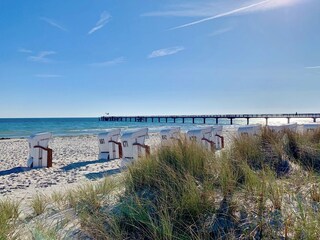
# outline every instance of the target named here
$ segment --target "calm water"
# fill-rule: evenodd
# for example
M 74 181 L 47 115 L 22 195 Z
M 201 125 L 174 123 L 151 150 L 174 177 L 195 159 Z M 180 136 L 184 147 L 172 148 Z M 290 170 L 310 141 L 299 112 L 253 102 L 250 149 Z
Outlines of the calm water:
M 130 128 L 149 127 L 151 132 L 156 132 L 164 128 L 171 126 L 180 126 L 184 132 L 185 131 L 196 126 L 203 125 L 200 119 L 193 124 L 187 120 L 185 124 L 172 122 L 164 123 L 155 123 L 147 122 L 149 123 L 111 122 L 102 122 L 97 119 L 99 118 L 38 118 L 18 119 L 14 119 L 0 119 L 0 138 L 16 138 L 27 137 L 35 133 L 48 131 L 53 133 L 54 136 L 65 136 L 88 135 L 97 134 L 111 128 L 123 128 L 123 130 Z M 286 123 L 286 119 L 275 119 L 269 120 L 269 124 L 277 124 Z M 300 123 L 311 122 L 311 119 L 292 119 L 292 122 L 296 122 Z M 251 124 L 260 123 L 264 124 L 266 120 L 252 119 Z M 219 124 L 224 125 L 228 125 L 230 121 L 221 119 Z M 245 120 L 234 120 L 234 124 L 245 124 Z M 208 120 L 207 124 L 211 125 L 215 124 L 214 120 Z

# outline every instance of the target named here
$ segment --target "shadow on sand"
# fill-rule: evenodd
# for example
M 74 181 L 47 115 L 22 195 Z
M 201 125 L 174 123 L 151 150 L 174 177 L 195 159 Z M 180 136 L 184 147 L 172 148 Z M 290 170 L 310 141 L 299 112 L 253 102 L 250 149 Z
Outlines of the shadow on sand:
M 30 168 L 26 167 L 16 167 L 11 169 L 5 170 L 0 171 L 0 176 L 4 176 L 16 173 L 17 174 L 22 172 L 26 172 L 31 170 Z
M 86 178 L 92 180 L 103 178 L 111 175 L 117 174 L 121 172 L 121 168 L 115 168 L 117 169 L 113 169 L 105 171 L 93 173 L 89 173 L 85 175 Z
M 104 163 L 107 161 L 102 159 L 102 160 L 85 161 L 81 162 L 72 163 L 61 168 L 63 170 L 68 171 L 79 168 L 92 164 L 100 163 Z

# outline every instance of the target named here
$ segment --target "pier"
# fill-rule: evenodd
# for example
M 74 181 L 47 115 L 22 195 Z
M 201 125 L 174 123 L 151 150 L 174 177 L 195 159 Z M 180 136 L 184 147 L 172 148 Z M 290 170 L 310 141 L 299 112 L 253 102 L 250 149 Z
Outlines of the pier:
M 214 120 L 215 124 L 219 124 L 219 119 L 228 119 L 231 125 L 232 125 L 235 119 L 245 119 L 247 124 L 250 124 L 250 119 L 265 119 L 267 126 L 269 119 L 278 118 L 282 118 L 287 119 L 287 123 L 289 124 L 291 118 L 309 118 L 315 122 L 320 117 L 320 113 L 291 113 L 287 114 L 237 114 L 215 115 L 167 115 L 133 116 L 103 116 L 99 118 L 100 121 L 119 122 L 152 122 L 169 123 L 167 122 L 174 123 L 185 123 L 188 119 L 194 124 L 196 120 L 201 120 L 201 123 L 206 124 L 210 118 Z

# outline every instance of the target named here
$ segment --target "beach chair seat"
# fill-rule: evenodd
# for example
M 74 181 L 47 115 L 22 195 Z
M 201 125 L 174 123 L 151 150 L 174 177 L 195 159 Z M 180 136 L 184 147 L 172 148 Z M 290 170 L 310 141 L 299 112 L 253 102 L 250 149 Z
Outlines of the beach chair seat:
M 222 134 L 223 127 L 221 126 L 214 126 L 212 130 L 213 132 L 212 131 L 212 136 L 214 140 L 216 150 L 219 150 L 224 148 L 224 138 Z
M 119 129 L 113 129 L 106 132 L 98 134 L 99 146 L 99 157 L 98 155 L 99 160 L 112 160 L 120 158 L 122 158 L 122 148 L 120 140 L 120 134 L 121 130 Z
M 34 168 L 48 167 L 52 167 L 52 149 L 49 148 L 48 145 L 49 142 L 52 137 L 52 133 L 41 133 L 32 135 L 28 138 L 29 150 L 29 154 L 27 162 L 27 167 Z

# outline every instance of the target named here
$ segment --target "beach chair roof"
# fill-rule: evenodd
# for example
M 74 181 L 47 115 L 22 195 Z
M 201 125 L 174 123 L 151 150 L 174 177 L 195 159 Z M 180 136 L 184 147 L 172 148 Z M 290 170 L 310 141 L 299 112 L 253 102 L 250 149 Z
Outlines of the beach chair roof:
M 189 130 L 187 133 L 188 136 L 203 135 L 208 133 L 212 133 L 213 129 L 213 127 L 211 126 L 209 127 L 201 128 Z
M 241 126 L 238 128 L 238 132 L 242 133 L 247 132 L 254 132 L 260 129 L 260 125 L 249 125 L 247 126 Z
M 138 129 L 129 131 L 124 133 L 123 134 L 121 137 L 123 139 L 137 138 L 139 137 L 146 136 L 148 133 L 148 128 L 141 128 L 143 129 Z
M 118 129 L 110 129 L 105 132 L 101 133 L 98 134 L 98 137 L 101 138 L 111 138 L 109 137 L 120 135 L 121 130 L 120 128 Z
M 213 126 L 212 129 L 213 127 L 213 132 L 221 132 L 223 130 L 223 126 Z
M 180 131 L 180 127 L 171 127 L 173 128 L 164 129 L 160 131 L 160 134 L 163 135 L 167 135 L 177 133 L 181 132 Z
M 285 124 L 283 125 L 284 129 L 296 130 L 298 125 L 297 123 L 293 123 L 291 124 Z
M 297 123 L 292 123 L 294 124 L 288 124 L 276 125 L 268 126 L 269 129 L 275 131 L 281 131 L 285 129 L 295 130 L 297 127 Z
M 43 132 L 45 133 L 40 133 L 34 134 L 29 137 L 29 140 L 34 141 L 39 141 L 47 139 L 50 139 L 52 137 L 52 133 L 48 132 Z
M 274 131 L 280 131 L 284 129 L 285 128 L 281 125 L 271 125 L 267 126 L 268 129 Z

